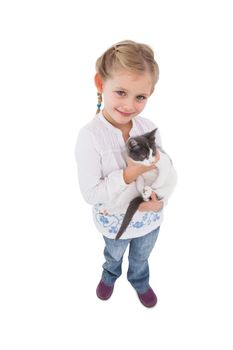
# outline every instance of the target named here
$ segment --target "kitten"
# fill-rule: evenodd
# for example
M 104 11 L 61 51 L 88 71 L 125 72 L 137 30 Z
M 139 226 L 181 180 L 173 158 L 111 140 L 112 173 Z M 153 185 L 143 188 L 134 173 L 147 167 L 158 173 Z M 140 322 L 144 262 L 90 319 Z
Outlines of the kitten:
M 132 137 L 127 140 L 126 147 L 127 155 L 134 161 L 146 165 L 150 165 L 155 159 L 157 149 L 161 150 L 160 151 L 160 160 L 156 164 L 156 168 L 150 171 L 146 172 L 139 176 L 136 180 L 136 186 L 138 191 L 141 195 L 131 200 L 128 207 L 120 228 L 115 238 L 115 239 L 119 239 L 126 229 L 131 220 L 138 209 L 139 205 L 144 201 L 149 201 L 152 191 L 156 192 L 158 199 L 162 199 L 166 192 L 169 185 L 166 186 L 166 183 L 170 175 L 173 176 L 172 171 L 171 173 L 172 162 L 168 155 L 159 147 L 156 145 L 155 138 L 157 128 L 149 132 L 144 134 L 136 137 Z

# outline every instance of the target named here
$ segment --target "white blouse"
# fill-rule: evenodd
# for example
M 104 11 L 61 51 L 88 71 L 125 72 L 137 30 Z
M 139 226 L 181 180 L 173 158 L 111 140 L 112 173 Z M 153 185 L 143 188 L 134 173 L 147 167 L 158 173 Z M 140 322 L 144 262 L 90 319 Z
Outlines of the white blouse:
M 80 129 L 75 150 L 75 157 L 77 162 L 78 172 L 78 177 L 81 194 L 87 203 L 92 205 L 93 218 L 97 229 L 106 237 L 114 239 L 121 225 L 125 212 L 118 211 L 118 212 L 109 214 L 101 209 L 106 208 L 106 203 L 111 202 L 128 186 L 135 186 L 135 181 L 130 184 L 126 184 L 123 177 L 123 170 L 127 165 L 125 157 L 126 151 L 126 147 L 122 131 L 114 126 L 106 120 L 101 111 L 88 123 Z M 145 235 L 160 226 L 163 218 L 163 211 L 157 212 L 143 212 L 137 211 L 134 215 L 127 228 L 120 239 L 129 239 Z M 150 131 L 156 128 L 155 124 L 148 119 L 140 116 L 136 116 L 132 120 L 133 125 L 129 133 L 130 137 L 134 137 Z M 156 133 L 156 143 L 161 147 L 161 140 L 158 130 Z

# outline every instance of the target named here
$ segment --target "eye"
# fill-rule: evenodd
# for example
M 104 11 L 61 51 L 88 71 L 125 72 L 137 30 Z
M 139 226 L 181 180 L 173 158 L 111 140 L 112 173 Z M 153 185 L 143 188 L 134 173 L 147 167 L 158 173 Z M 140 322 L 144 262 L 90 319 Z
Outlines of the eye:
M 123 91 L 119 91 L 121 90 L 115 92 L 120 96 L 125 96 L 127 94 Z
M 141 149 L 140 152 L 140 160 L 144 160 L 144 159 L 148 158 L 148 154 L 147 154 L 146 150 Z
M 140 95 L 136 97 L 137 101 L 141 102 L 142 101 L 146 99 L 146 97 L 141 95 Z

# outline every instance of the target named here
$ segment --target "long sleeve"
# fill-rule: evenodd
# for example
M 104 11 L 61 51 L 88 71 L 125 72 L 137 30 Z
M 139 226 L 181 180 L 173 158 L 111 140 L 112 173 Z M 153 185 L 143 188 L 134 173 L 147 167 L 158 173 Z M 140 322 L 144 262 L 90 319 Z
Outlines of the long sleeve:
M 79 133 L 77 143 L 76 142 L 75 154 L 78 170 L 78 178 L 79 182 L 80 190 L 86 202 L 90 204 L 94 205 L 98 203 L 105 203 L 114 200 L 119 194 L 124 189 L 129 185 L 125 183 L 123 176 L 123 169 L 119 169 L 112 172 L 107 176 L 103 178 L 101 167 L 101 155 L 95 142 L 94 136 L 91 131 L 86 128 L 82 128 Z
M 164 205 L 167 205 L 169 197 L 170 197 L 177 183 L 177 173 L 175 169 L 172 164 L 170 171 L 169 172 L 168 179 L 164 185 L 159 188 L 156 189 L 156 193 L 159 199 L 163 201 Z
M 156 193 L 159 199 L 163 201 L 165 207 L 168 203 L 168 200 L 175 188 L 177 183 L 177 173 L 173 165 L 172 165 L 168 176 L 168 180 L 163 186 L 156 189 Z M 162 151 L 163 150 L 161 136 L 159 129 L 158 129 L 156 133 L 156 143 L 160 151 Z

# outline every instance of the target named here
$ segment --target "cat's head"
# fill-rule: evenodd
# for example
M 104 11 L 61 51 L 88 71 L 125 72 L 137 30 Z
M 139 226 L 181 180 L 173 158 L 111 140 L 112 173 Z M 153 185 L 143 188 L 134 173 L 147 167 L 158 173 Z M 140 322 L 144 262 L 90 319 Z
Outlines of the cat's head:
M 155 133 L 156 135 L 157 128 L 149 132 L 144 134 L 136 137 L 132 137 L 127 140 L 126 147 L 127 153 L 130 158 L 136 162 L 139 162 L 148 165 L 152 163 L 155 160 L 156 150 Z

